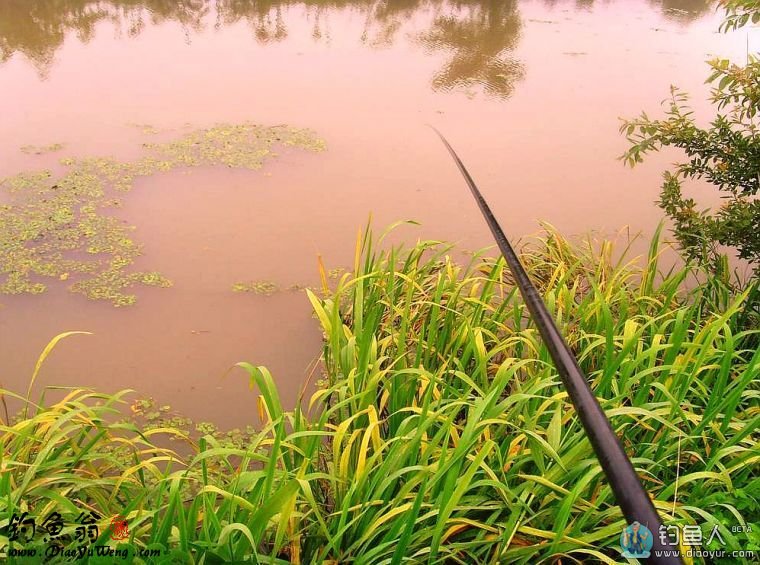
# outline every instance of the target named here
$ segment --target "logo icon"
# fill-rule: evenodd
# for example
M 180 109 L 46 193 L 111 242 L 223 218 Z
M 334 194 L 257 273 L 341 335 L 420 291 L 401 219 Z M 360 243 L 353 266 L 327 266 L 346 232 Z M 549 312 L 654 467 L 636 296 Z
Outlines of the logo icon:
M 126 519 L 122 516 L 116 516 L 111 520 L 110 527 L 111 535 L 111 539 L 115 541 L 119 541 L 127 539 L 130 535 Z
M 620 545 L 622 549 L 622 556 L 629 558 L 646 558 L 650 556 L 650 551 L 653 545 L 653 537 L 651 531 L 645 526 L 636 521 L 626 527 L 621 534 L 620 541 Z

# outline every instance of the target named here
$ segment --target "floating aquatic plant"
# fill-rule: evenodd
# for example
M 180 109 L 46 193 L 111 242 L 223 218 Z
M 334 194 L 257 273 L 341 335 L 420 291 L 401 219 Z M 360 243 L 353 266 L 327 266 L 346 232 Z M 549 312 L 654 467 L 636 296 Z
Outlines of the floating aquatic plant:
M 53 143 L 51 144 L 42 146 L 32 145 L 24 145 L 19 149 L 24 153 L 29 154 L 33 154 L 38 155 L 58 151 L 64 148 L 64 144 L 60 143 Z
M 129 191 L 137 178 L 186 167 L 219 165 L 254 170 L 260 169 L 266 160 L 276 156 L 273 146 L 282 145 L 320 152 L 326 146 L 311 131 L 284 126 L 266 127 L 250 123 L 222 125 L 190 132 L 173 141 L 144 144 L 146 155 L 134 161 L 121 161 L 106 157 L 64 158 L 59 161 L 66 170 L 57 176 L 48 170 L 24 172 L 0 181 L 0 194 L 5 193 L 0 206 L 0 294 L 43 293 L 47 287 L 45 279 L 63 280 L 73 279 L 69 289 L 93 299 L 107 300 L 116 306 L 132 305 L 137 297 L 128 290 L 137 285 L 168 287 L 171 282 L 157 271 L 135 272 L 130 270 L 137 257 L 141 255 L 142 246 L 131 237 L 135 228 L 108 214 L 108 210 L 122 205 L 118 193 Z
M 300 292 L 308 290 L 314 293 L 319 292 L 319 288 L 300 283 L 295 283 L 288 286 L 286 290 L 290 292 Z
M 314 292 L 319 292 L 319 288 L 301 283 L 294 283 L 284 287 L 270 281 L 262 280 L 257 281 L 243 281 L 237 282 L 232 285 L 233 292 L 252 293 L 260 295 L 270 296 L 276 293 L 284 291 L 287 292 L 300 292 L 308 290 Z
M 160 130 L 149 124 L 129 123 L 127 125 L 135 128 L 140 130 L 143 134 L 152 135 L 159 134 Z
M 232 289 L 235 292 L 248 292 L 263 295 L 271 295 L 279 290 L 279 286 L 270 281 L 247 281 L 245 282 L 238 282 L 233 284 Z
M 341 267 L 337 267 L 339 268 L 330 269 L 328 272 L 328 277 L 332 279 L 337 279 L 341 277 L 346 271 L 346 269 Z
M 124 421 L 139 426 L 144 430 L 174 429 L 179 434 L 167 437 L 171 441 L 177 438 L 192 438 L 196 439 L 201 436 L 212 436 L 214 441 L 218 442 L 220 446 L 229 448 L 244 449 L 250 444 L 259 432 L 254 426 L 249 425 L 242 429 L 221 430 L 215 423 L 203 421 L 196 422 L 175 410 L 169 405 L 157 405 L 155 399 L 149 397 L 137 398 L 131 403 L 129 416 Z

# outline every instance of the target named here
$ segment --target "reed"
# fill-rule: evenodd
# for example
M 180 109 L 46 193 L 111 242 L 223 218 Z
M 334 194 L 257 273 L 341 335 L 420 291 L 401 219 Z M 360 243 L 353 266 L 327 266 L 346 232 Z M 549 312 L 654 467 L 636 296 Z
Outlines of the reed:
M 245 449 L 228 447 L 213 436 L 185 440 L 191 456 L 156 447 L 155 437 L 178 432 L 169 429 L 145 431 L 111 416 L 122 399 L 76 389 L 62 402 L 32 408 L 30 416 L 0 428 L 4 471 L 0 484 L 0 527 L 13 511 L 72 510 L 86 504 L 108 520 L 117 513 L 129 519 L 133 545 L 161 548 L 189 562 L 318 563 L 533 563 L 559 560 L 618 563 L 618 540 L 625 523 L 550 359 L 501 260 L 477 252 L 466 265 L 454 262 L 449 244 L 423 240 L 409 249 L 387 246 L 367 229 L 357 240 L 354 269 L 322 295 L 306 291 L 324 335 L 323 383 L 309 400 L 288 411 L 281 405 L 274 377 L 263 367 L 240 363 L 257 395 L 251 409 L 261 417 L 260 431 Z M 742 305 L 747 293 L 737 293 L 715 278 L 694 284 L 690 271 L 678 268 L 662 273 L 659 232 L 645 257 L 637 260 L 616 252 L 612 240 L 570 242 L 547 225 L 542 236 L 520 249 L 522 260 L 574 352 L 660 514 L 669 523 L 701 525 L 707 534 L 716 523 L 729 548 L 757 549 L 757 534 L 735 533 L 730 527 L 757 519 L 760 352 L 750 345 L 758 332 L 741 328 Z

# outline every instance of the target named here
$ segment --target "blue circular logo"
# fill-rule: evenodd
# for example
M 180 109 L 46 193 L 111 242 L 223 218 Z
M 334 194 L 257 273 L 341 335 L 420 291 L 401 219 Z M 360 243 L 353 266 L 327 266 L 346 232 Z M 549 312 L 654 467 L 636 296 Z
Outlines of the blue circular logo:
M 622 556 L 629 558 L 646 558 L 650 556 L 650 551 L 653 545 L 653 536 L 651 531 L 645 526 L 636 521 L 626 527 L 621 534 L 620 541 L 620 545 L 622 549 Z

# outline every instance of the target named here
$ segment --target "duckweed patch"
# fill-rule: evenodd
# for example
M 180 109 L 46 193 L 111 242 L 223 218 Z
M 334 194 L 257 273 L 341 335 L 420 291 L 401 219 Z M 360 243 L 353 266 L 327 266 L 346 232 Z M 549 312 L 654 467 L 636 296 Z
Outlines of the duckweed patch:
M 52 144 L 40 146 L 34 145 L 25 145 L 20 147 L 20 151 L 27 154 L 32 154 L 39 155 L 52 152 L 60 151 L 65 147 L 63 143 L 52 143 Z
M 160 130 L 153 126 L 149 124 L 129 123 L 128 126 L 138 129 L 144 134 L 149 135 L 154 135 L 159 134 Z
M 293 292 L 302 292 L 308 290 L 314 293 L 318 293 L 319 289 L 316 287 L 304 284 L 298 283 L 294 283 L 287 287 L 286 291 Z
M 235 428 L 228 430 L 221 430 L 215 423 L 202 421 L 196 422 L 175 410 L 169 405 L 158 406 L 152 397 L 145 397 L 134 400 L 130 406 L 131 417 L 123 419 L 124 423 L 134 424 L 147 431 L 172 428 L 181 434 L 167 437 L 171 441 L 176 441 L 177 437 L 196 438 L 203 436 L 211 436 L 221 447 L 243 449 L 252 443 L 253 439 L 258 432 L 255 427 L 250 425 L 243 428 Z
M 279 292 L 302 292 L 308 290 L 312 292 L 319 292 L 319 288 L 300 283 L 294 283 L 287 286 L 283 287 L 271 281 L 261 280 L 259 281 L 245 281 L 237 282 L 232 285 L 233 292 L 246 293 L 251 293 L 266 296 L 270 296 Z
M 279 286 L 277 284 L 270 281 L 247 281 L 243 282 L 238 282 L 233 284 L 232 289 L 235 292 L 246 292 L 268 296 L 273 294 L 279 290 Z
M 283 145 L 311 151 L 323 151 L 326 145 L 310 131 L 282 125 L 270 127 L 244 123 L 235 125 L 223 124 L 190 132 L 168 143 L 143 143 L 146 155 L 134 161 L 121 161 L 107 157 L 64 158 L 59 161 L 66 170 L 60 175 L 47 170 L 25 172 L 0 180 L 0 189 L 4 194 L 0 206 L 0 294 L 38 294 L 47 290 L 49 281 L 71 281 L 70 290 L 94 300 L 107 300 L 115 306 L 126 306 L 136 302 L 136 295 L 130 290 L 139 285 L 167 287 L 172 283 L 158 271 L 132 271 L 133 263 L 142 253 L 142 245 L 132 238 L 135 227 L 108 213 L 111 209 L 120 207 L 122 194 L 132 189 L 137 179 L 180 168 L 203 166 L 223 166 L 253 170 L 259 170 L 268 159 L 275 157 L 274 145 Z
M 341 267 L 337 267 L 339 268 L 330 269 L 328 272 L 328 277 L 332 279 L 337 279 L 341 277 L 346 271 L 346 269 Z

